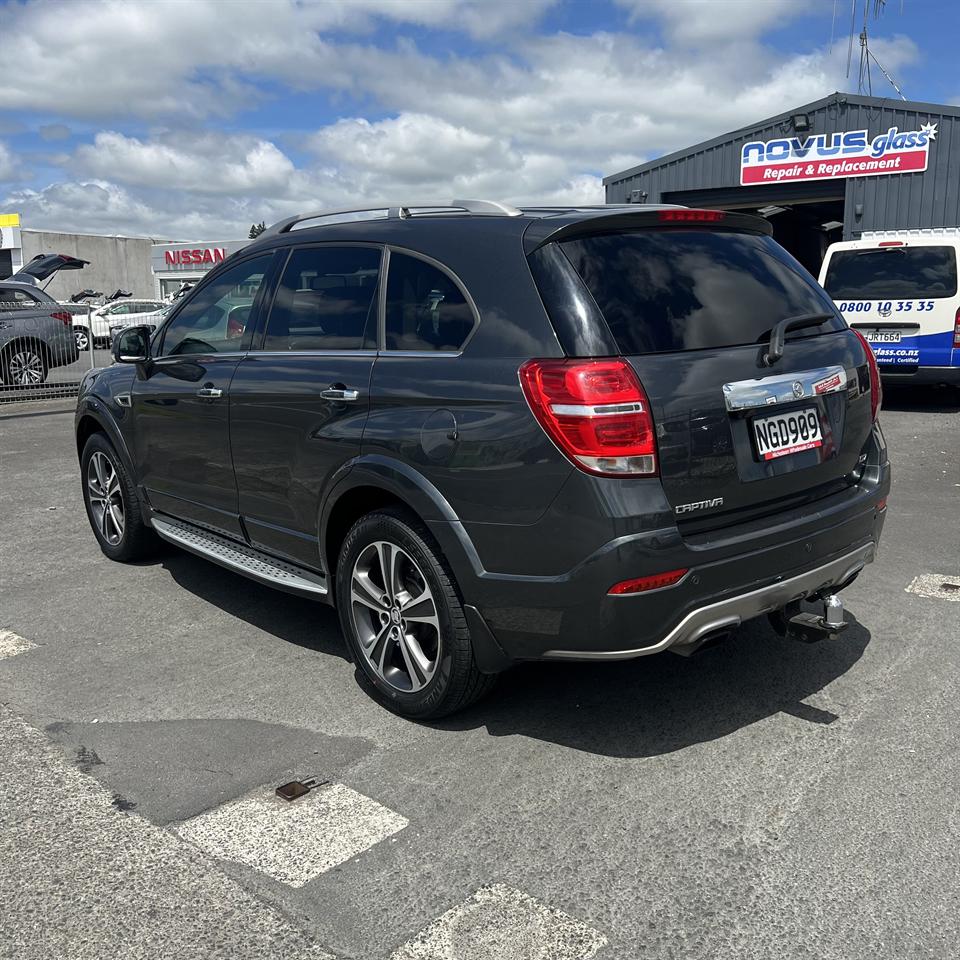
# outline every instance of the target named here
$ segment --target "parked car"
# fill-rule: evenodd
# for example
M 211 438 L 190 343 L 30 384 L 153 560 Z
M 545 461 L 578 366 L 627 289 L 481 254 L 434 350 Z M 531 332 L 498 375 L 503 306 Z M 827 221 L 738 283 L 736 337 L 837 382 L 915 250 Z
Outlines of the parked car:
M 907 383 L 960 385 L 960 289 L 958 285 L 958 253 L 960 249 L 960 227 L 864 233 L 860 239 L 830 244 L 822 264 L 820 280 L 852 328 L 861 331 L 874 349 L 882 378 Z
M 47 254 L 38 256 L 10 278 L 0 281 L 0 381 L 7 387 L 31 387 L 45 382 L 49 369 L 74 363 L 79 356 L 72 330 L 72 314 L 37 285 L 62 269 L 81 269 L 88 262 L 64 255 Z
M 772 238 L 767 221 L 735 213 L 652 206 L 517 209 L 489 201 L 460 201 L 445 207 L 392 207 L 377 218 L 336 222 L 323 213 L 288 218 L 213 270 L 174 308 L 152 338 L 142 326 L 125 329 L 114 342 L 114 366 L 90 374 L 81 385 L 75 424 L 86 511 L 103 553 L 120 562 L 143 556 L 156 536 L 275 588 L 334 604 L 361 682 L 377 700 L 409 718 L 437 717 L 462 708 L 490 688 L 493 676 L 521 659 L 618 661 L 669 649 L 686 654 L 765 613 L 784 634 L 807 641 L 835 635 L 845 625 L 839 592 L 872 560 L 883 526 L 891 472 L 878 416 L 881 392 L 877 367 L 865 339 L 849 329 L 823 289 Z
M 160 317 L 167 304 L 160 300 L 146 299 L 123 299 L 93 309 L 86 327 L 82 321 L 74 324 L 78 337 L 87 336 L 93 337 L 95 347 L 108 347 L 112 341 L 112 331 L 133 325 L 155 323 Z

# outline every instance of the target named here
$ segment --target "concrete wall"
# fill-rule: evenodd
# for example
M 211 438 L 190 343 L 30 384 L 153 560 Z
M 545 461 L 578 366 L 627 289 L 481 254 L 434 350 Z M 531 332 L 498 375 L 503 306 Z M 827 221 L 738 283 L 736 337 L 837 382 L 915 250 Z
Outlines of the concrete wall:
M 153 241 L 149 238 L 136 238 L 86 235 L 22 229 L 23 260 L 25 264 L 38 253 L 63 253 L 90 261 L 90 265 L 79 271 L 63 271 L 54 276 L 45 289 L 50 295 L 59 300 L 66 300 L 80 289 L 89 288 L 108 294 L 120 288 L 130 292 L 134 297 L 151 298 L 155 297 L 155 285 L 151 265 L 151 248 Z

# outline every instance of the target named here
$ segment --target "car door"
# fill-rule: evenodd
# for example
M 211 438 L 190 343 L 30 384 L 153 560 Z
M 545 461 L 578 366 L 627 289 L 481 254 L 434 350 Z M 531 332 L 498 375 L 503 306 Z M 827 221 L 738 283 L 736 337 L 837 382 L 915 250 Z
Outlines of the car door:
M 285 264 L 261 340 L 239 363 L 230 391 L 231 440 L 240 511 L 250 541 L 258 547 L 312 567 L 322 566 L 318 546 L 318 522 L 322 495 L 333 475 L 359 452 L 369 401 L 369 381 L 376 356 L 379 276 L 383 251 L 376 245 L 323 244 L 293 248 Z
M 273 252 L 242 260 L 214 273 L 186 299 L 159 334 L 151 361 L 140 368 L 131 390 L 137 471 L 152 505 L 162 512 L 203 525 L 240 539 L 244 537 L 238 517 L 237 494 L 230 449 L 228 402 L 231 382 L 241 358 L 249 345 L 274 256 Z M 242 326 L 231 325 L 228 320 L 242 316 L 246 318 Z

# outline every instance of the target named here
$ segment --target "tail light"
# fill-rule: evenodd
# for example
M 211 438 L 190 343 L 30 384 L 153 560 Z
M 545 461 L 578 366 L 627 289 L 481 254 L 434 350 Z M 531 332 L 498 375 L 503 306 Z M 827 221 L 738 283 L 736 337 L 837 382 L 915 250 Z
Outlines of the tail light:
M 860 331 L 855 329 L 851 331 L 859 338 L 867 354 L 871 394 L 871 415 L 874 422 L 876 422 L 882 400 L 882 389 L 879 371 L 874 353 L 869 343 Z
M 64 311 L 58 311 L 50 314 L 50 318 L 57 320 L 66 325 L 71 325 L 73 317 L 71 313 Z
M 960 309 L 959 307 L 955 315 L 955 326 L 953 340 L 953 345 L 954 349 L 960 349 Z
M 527 401 L 538 422 L 561 451 L 578 467 L 589 473 L 605 476 L 647 476 L 657 474 L 657 465 L 654 426 L 648 400 L 633 368 L 622 358 L 599 360 L 530 360 L 520 368 L 520 382 Z

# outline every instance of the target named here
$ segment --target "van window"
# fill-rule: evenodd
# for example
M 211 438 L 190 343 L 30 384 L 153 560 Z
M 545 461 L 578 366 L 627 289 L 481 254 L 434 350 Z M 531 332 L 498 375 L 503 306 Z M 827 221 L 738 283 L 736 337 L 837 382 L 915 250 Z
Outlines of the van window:
M 581 238 L 561 243 L 563 250 L 593 296 L 622 354 L 644 354 L 753 344 L 765 340 L 776 323 L 788 317 L 818 313 L 837 314 L 834 320 L 788 334 L 788 338 L 800 338 L 846 328 L 833 303 L 816 283 L 771 237 L 744 233 L 682 229 L 638 231 Z
M 381 254 L 379 248 L 339 246 L 319 246 L 295 249 L 290 256 L 282 276 L 269 317 L 263 349 L 267 351 L 338 350 L 376 349 L 377 293 Z
M 418 258 L 393 252 L 390 257 L 386 301 L 386 346 L 388 350 L 425 352 L 440 351 L 459 351 L 474 327 L 474 314 L 464 295 L 451 277 L 436 267 Z
M 824 282 L 825 289 L 835 300 L 862 299 L 896 299 L 901 300 L 946 298 L 955 296 L 958 288 L 956 251 L 951 246 L 894 246 L 875 249 L 851 250 L 836 250 L 831 256 Z

